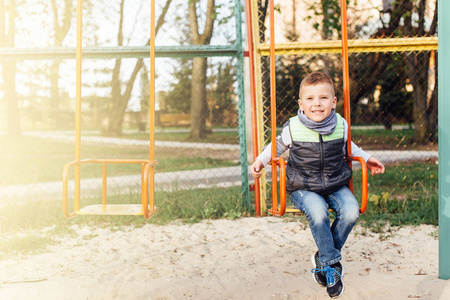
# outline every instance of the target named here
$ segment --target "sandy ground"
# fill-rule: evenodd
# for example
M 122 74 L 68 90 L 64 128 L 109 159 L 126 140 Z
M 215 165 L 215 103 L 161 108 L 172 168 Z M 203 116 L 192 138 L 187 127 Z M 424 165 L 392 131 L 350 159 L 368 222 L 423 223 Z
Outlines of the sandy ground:
M 271 217 L 233 220 L 213 220 L 191 225 L 146 225 L 140 228 L 125 227 L 121 230 L 115 230 L 84 227 L 74 227 L 77 234 L 49 247 L 48 252 L 32 256 L 0 261 L 0 299 L 178 299 L 329 299 L 324 288 L 317 285 L 312 279 L 310 257 L 316 250 L 310 231 L 304 224 Z M 340 299 L 450 299 L 450 281 L 438 280 L 438 251 L 437 228 L 432 226 L 394 228 L 392 233 L 382 235 L 366 232 L 359 227 L 351 235 L 343 252 L 343 264 L 347 270 L 344 279 L 345 291 Z

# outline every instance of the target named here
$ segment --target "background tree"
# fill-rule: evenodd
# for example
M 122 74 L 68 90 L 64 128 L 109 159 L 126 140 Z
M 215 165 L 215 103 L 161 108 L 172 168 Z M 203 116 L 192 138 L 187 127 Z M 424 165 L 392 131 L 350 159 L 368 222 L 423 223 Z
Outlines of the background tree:
M 430 87 L 430 83 L 428 79 L 428 68 L 431 57 L 431 52 L 403 53 L 406 64 L 406 68 L 409 79 L 414 89 L 413 96 L 415 132 L 414 140 L 419 143 L 424 143 L 433 139 L 437 124 L 437 86 L 435 84 L 431 99 L 428 99 L 427 93 Z M 432 36 L 436 34 L 437 16 L 437 0 L 433 18 L 429 27 L 425 15 L 426 6 L 431 4 L 433 0 L 398 0 L 390 3 L 389 7 L 381 12 L 379 21 L 381 25 L 375 32 L 371 33 L 371 38 L 427 36 Z M 400 65 L 395 63 L 392 53 L 375 53 L 359 54 L 357 59 L 350 61 L 350 96 L 353 122 L 357 116 L 358 102 L 372 93 L 379 84 L 385 88 L 381 91 L 386 98 L 399 93 L 387 90 L 394 87 L 386 84 L 386 80 L 382 77 L 388 75 L 384 72 L 392 64 Z M 315 15 L 328 15 L 322 19 L 322 25 L 316 23 L 316 29 L 323 31 L 334 30 L 340 34 L 340 23 L 337 19 L 340 15 L 339 0 L 321 0 L 321 6 L 317 3 L 311 7 Z M 349 30 L 349 38 L 356 36 L 366 23 L 353 26 L 353 30 Z M 395 100 L 403 106 L 408 102 L 410 98 L 407 97 Z M 397 71 L 391 68 L 390 70 L 396 74 L 400 74 L 401 70 Z M 388 114 L 386 117 L 390 119 L 393 117 Z M 399 85 L 396 89 L 403 89 Z
M 288 119 L 297 113 L 299 107 L 296 100 L 298 100 L 299 96 L 298 94 L 301 81 L 311 70 L 311 66 L 316 58 L 316 56 L 311 57 L 307 56 L 291 55 L 293 56 L 283 56 L 278 58 L 276 69 L 277 112 L 277 119 L 280 125 L 285 123 Z M 292 20 L 285 20 L 285 37 L 290 42 L 298 42 L 301 36 L 296 27 L 297 20 L 296 9 L 297 0 L 292 0 L 291 6 L 292 12 Z
M 16 74 L 17 70 L 16 61 L 1 61 L 2 70 L 4 98 L 6 106 L 7 126 L 7 134 L 10 136 L 21 136 L 22 132 L 21 131 L 18 98 L 16 88 Z M 0 0 L 0 47 L 12 48 L 15 46 L 16 24 L 18 3 L 14 0 Z
M 102 128 L 102 134 L 110 136 L 118 136 L 122 134 L 122 127 L 126 109 L 128 105 L 135 82 L 138 75 L 143 66 L 143 59 L 137 59 L 132 72 L 127 81 L 123 83 L 120 77 L 122 64 L 122 59 L 118 58 L 115 62 L 115 65 L 113 69 L 111 83 L 111 109 L 109 114 L 105 123 L 106 126 Z M 124 46 L 123 28 L 125 0 L 121 0 L 119 13 L 120 13 L 117 41 L 117 46 Z M 155 37 L 159 31 L 159 30 L 164 23 L 164 19 L 166 15 L 172 0 L 167 0 L 156 23 L 155 30 Z M 146 45 L 150 45 L 150 39 L 148 39 Z M 124 86 L 124 90 L 122 93 L 122 86 Z
M 73 0 L 51 0 L 50 3 L 53 14 L 53 18 L 52 22 L 54 31 L 53 38 L 54 47 L 62 47 L 66 37 L 72 24 L 73 16 Z M 50 69 L 50 98 L 49 105 L 50 117 L 58 124 L 62 124 L 58 119 L 60 119 L 61 90 L 59 84 L 59 80 L 60 76 L 59 72 L 60 68 L 61 60 L 57 59 L 54 59 L 51 64 Z
M 379 98 L 379 113 L 382 117 L 383 123 L 386 129 L 391 129 L 394 119 L 401 122 L 412 123 L 413 121 L 413 94 L 410 89 L 411 85 L 407 73 L 406 61 L 402 59 L 402 55 L 394 52 L 391 56 L 391 61 L 383 73 L 379 81 L 380 90 L 381 92 Z
M 192 64 L 191 97 L 191 106 L 190 110 L 191 118 L 191 126 L 190 139 L 202 139 L 207 135 L 206 124 L 206 120 L 208 112 L 206 88 L 207 58 L 203 57 L 194 57 Z M 214 22 L 216 18 L 215 5 L 215 0 L 208 0 L 205 16 L 205 23 L 203 33 L 200 35 L 199 28 L 199 17 L 197 11 L 197 5 L 198 1 L 194 0 L 190 0 L 188 10 L 189 20 L 193 45 L 206 45 L 210 44 L 214 26 Z
M 233 99 L 233 95 L 235 95 L 234 88 L 234 84 L 236 81 L 237 74 L 236 73 L 236 66 L 231 61 L 224 63 L 219 63 L 216 74 L 209 79 L 215 83 L 217 83 L 215 87 L 210 94 L 212 106 L 211 109 L 211 123 L 214 125 L 225 125 L 225 113 L 231 111 L 238 108 L 234 104 Z
M 183 58 L 178 59 L 179 63 L 179 68 L 174 69 L 173 75 L 176 81 L 171 84 L 170 91 L 166 98 L 165 107 L 163 111 L 165 113 L 184 113 L 189 114 L 191 107 L 191 93 L 192 71 L 192 63 L 191 59 Z
M 428 72 L 430 64 L 431 51 L 420 51 L 422 52 L 406 53 L 404 55 L 410 80 L 413 88 L 414 104 L 414 117 L 415 129 L 414 140 L 421 144 L 434 141 L 437 128 L 437 80 L 435 79 L 435 86 L 430 100 L 428 97 L 428 91 L 430 87 Z M 403 31 L 406 36 L 432 36 L 436 33 L 437 23 L 437 0 L 433 19 L 427 32 L 427 28 L 425 14 L 426 6 L 430 1 L 423 0 L 413 1 L 402 0 L 397 2 L 402 2 L 405 11 L 403 15 L 404 23 L 404 29 Z

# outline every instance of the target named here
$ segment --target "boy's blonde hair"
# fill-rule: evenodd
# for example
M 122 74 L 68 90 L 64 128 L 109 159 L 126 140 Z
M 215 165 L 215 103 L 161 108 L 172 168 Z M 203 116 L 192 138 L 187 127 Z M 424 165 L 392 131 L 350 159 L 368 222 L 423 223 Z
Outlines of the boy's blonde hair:
M 326 74 L 322 72 L 315 72 L 308 74 L 302 81 L 299 90 L 299 95 L 301 95 L 301 91 L 303 87 L 308 86 L 312 86 L 323 83 L 328 83 L 331 85 L 333 92 L 333 97 L 335 93 L 334 88 L 334 84 L 331 78 Z

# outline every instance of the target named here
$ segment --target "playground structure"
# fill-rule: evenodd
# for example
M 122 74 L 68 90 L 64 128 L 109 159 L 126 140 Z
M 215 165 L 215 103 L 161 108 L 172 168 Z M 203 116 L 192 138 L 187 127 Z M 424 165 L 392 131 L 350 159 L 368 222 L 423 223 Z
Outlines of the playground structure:
M 150 217 L 157 211 L 154 204 L 155 178 L 154 168 L 156 164 L 155 155 L 155 56 L 165 57 L 194 57 L 227 56 L 236 57 L 238 61 L 239 111 L 239 128 L 241 163 L 241 177 L 243 182 L 242 189 L 242 196 L 249 207 L 249 192 L 247 166 L 245 124 L 245 116 L 243 86 L 243 54 L 241 30 L 236 27 L 236 44 L 225 46 L 189 46 L 182 49 L 178 47 L 160 47 L 156 51 L 155 32 L 155 0 L 151 0 L 151 11 L 150 38 L 149 42 L 150 48 L 150 63 L 149 112 L 149 160 L 123 159 L 81 159 L 81 149 L 82 81 L 82 31 L 83 0 L 77 0 L 77 36 L 76 59 L 76 96 L 75 141 L 75 160 L 66 164 L 63 173 L 63 210 L 65 217 L 70 218 L 77 215 L 142 215 L 146 218 Z M 108 204 L 107 197 L 107 164 L 141 164 L 141 204 Z M 81 166 L 87 164 L 100 164 L 102 168 L 102 181 L 101 190 L 102 204 L 92 205 L 81 207 L 81 179 L 80 172 Z M 74 167 L 75 174 L 74 185 L 75 183 L 73 212 L 69 212 L 69 170 Z M 236 0 L 235 10 L 236 24 L 240 24 L 240 2 Z M 141 51 L 145 49 L 130 49 L 131 52 L 139 52 L 146 57 Z
M 147 190 L 146 184 L 150 184 L 150 190 L 152 186 L 152 178 L 153 168 L 155 164 L 154 158 L 150 153 L 150 159 L 142 161 L 140 160 L 136 161 L 124 160 L 107 160 L 109 159 L 101 160 L 81 160 L 79 149 L 75 151 L 76 153 L 75 161 L 70 163 L 66 165 L 65 174 L 67 174 L 68 170 L 71 166 L 75 166 L 75 181 L 76 187 L 75 198 L 78 199 L 75 203 L 75 213 L 69 213 L 67 209 L 68 205 L 65 205 L 65 215 L 69 217 L 78 214 L 82 214 L 84 213 L 80 206 L 79 201 L 79 194 L 80 169 L 82 164 L 94 163 L 98 163 L 102 165 L 103 173 L 105 174 L 103 178 L 104 184 L 103 190 L 106 191 L 106 164 L 113 163 L 133 163 L 142 164 L 142 196 L 143 196 L 139 212 L 137 212 L 133 209 L 134 212 L 130 214 L 142 214 L 147 217 L 151 215 L 154 211 L 154 208 L 152 204 L 153 200 L 149 200 L 147 205 L 146 201 L 147 196 L 143 189 Z M 92 210 L 87 208 L 83 210 L 86 211 L 86 214 L 125 214 L 125 211 L 130 211 L 129 207 L 126 208 L 118 206 L 117 209 L 108 209 L 108 206 L 105 201 L 102 205 Z M 252 59 L 259 60 L 261 55 L 267 55 L 267 52 L 272 57 L 276 51 L 283 51 L 283 49 L 275 49 L 275 47 L 271 45 L 268 52 L 264 45 L 258 48 L 258 51 L 255 51 L 255 56 L 260 56 Z M 261 186 L 262 187 L 257 188 L 257 194 L 262 195 L 261 200 L 257 203 L 264 204 L 265 202 L 265 186 Z M 281 159 L 273 158 L 272 163 L 275 171 L 275 164 L 279 166 L 282 174 L 282 168 L 284 167 L 284 163 Z M 429 47 L 431 49 L 435 49 L 437 44 L 432 38 Z M 254 153 L 259 153 L 259 151 L 255 151 L 256 148 L 263 143 L 263 139 L 259 139 L 259 143 L 255 144 L 257 147 L 254 148 Z M 78 146 L 81 140 L 80 134 L 77 133 L 76 137 L 76 141 Z M 80 54 L 80 70 L 81 68 L 81 47 L 78 53 L 78 46 L 77 48 L 77 58 Z M 257 212 L 264 210 L 263 205 L 258 206 L 256 203 L 257 208 Z M 77 77 L 77 96 L 78 94 L 78 89 L 82 89 L 81 88 L 81 80 L 78 86 L 78 75 Z M 247 183 L 246 180 L 246 176 L 242 171 L 243 179 L 243 183 Z M 66 185 L 67 176 L 65 176 L 65 192 L 67 192 L 67 183 Z M 257 110 L 258 101 L 253 104 L 256 112 Z M 77 119 L 77 131 L 79 131 L 80 122 Z M 425 47 L 422 45 L 416 44 L 411 47 Z M 281 213 L 281 208 L 280 211 L 274 210 L 274 214 Z M 254 134 L 255 140 L 257 136 L 261 135 L 262 133 Z M 260 125 L 257 126 L 262 126 L 263 122 L 255 122 Z M 146 216 L 147 206 L 150 214 Z M 260 112 L 259 116 L 260 120 L 262 118 L 262 114 Z M 303 51 L 305 50 L 294 49 L 294 51 Z M 243 190 L 245 188 L 244 186 L 248 186 L 248 184 L 243 184 Z M 273 206 L 278 202 L 273 201 Z M 154 140 L 150 136 L 150 142 Z M 105 200 L 107 195 L 104 192 L 101 194 L 105 194 Z M 150 192 L 150 197 L 152 197 L 152 192 Z M 250 8 L 251 3 L 248 1 Z M 152 1 L 152 5 L 154 5 L 154 1 Z M 77 113 L 78 111 L 78 104 L 77 106 Z M 439 63 L 441 64 L 442 58 Z M 410 47 L 405 49 L 411 49 Z M 442 112 L 442 106 L 440 110 Z M 241 148 L 241 154 L 242 152 L 242 146 Z M 273 182 L 277 182 L 274 179 Z M 272 43 L 273 38 L 270 42 Z M 441 134 L 441 131 L 438 133 Z M 272 133 L 274 133 L 274 129 Z M 265 185 L 265 183 L 261 184 Z M 345 91 L 345 84 L 344 89 Z M 245 190 L 244 195 L 245 197 Z M 352 44 L 355 45 L 355 43 Z M 383 49 L 386 50 L 386 48 Z M 439 69 L 442 70 L 442 68 Z M 81 96 L 81 90 L 80 91 Z M 360 209 L 363 210 L 363 208 Z
M 75 156 L 75 160 L 66 164 L 63 174 L 63 211 L 66 219 L 77 215 L 142 215 L 147 219 L 155 213 L 156 209 L 154 205 L 154 167 L 156 163 L 154 159 L 154 134 L 155 84 L 155 10 L 155 1 L 151 2 L 150 47 L 150 86 L 149 109 L 149 117 L 151 121 L 149 141 L 150 145 L 149 160 L 111 159 L 89 159 L 81 160 L 81 129 L 82 61 L 82 24 L 83 0 L 77 0 L 77 36 L 76 59 L 76 123 Z M 107 204 L 107 164 L 141 164 L 141 201 L 140 205 L 126 204 Z M 81 207 L 81 182 L 80 169 L 83 164 L 101 164 L 102 168 L 102 205 L 90 205 L 85 207 Z M 75 169 L 75 187 L 74 212 L 69 212 L 68 188 L 69 174 L 69 170 L 73 165 Z
M 450 152 L 449 137 L 450 119 L 446 113 L 450 108 L 450 91 L 446 88 L 450 82 L 450 60 L 448 56 L 450 49 L 450 19 L 447 17 L 450 12 L 450 4 L 448 1 L 440 0 L 438 4 L 439 10 L 439 31 L 440 35 L 439 46 L 439 65 L 438 69 L 439 73 L 439 139 L 442 143 L 439 143 L 439 233 L 439 278 L 444 279 L 450 279 L 450 256 L 448 250 L 450 247 Z
M 270 75 L 271 83 L 270 87 L 271 133 L 271 140 L 274 141 L 276 124 L 274 121 L 275 109 L 274 101 L 275 97 L 275 84 L 273 83 L 274 53 L 281 55 L 317 53 L 335 53 L 340 50 L 337 42 L 329 41 L 317 43 L 283 44 L 274 46 L 273 17 L 271 15 L 270 30 L 270 45 L 260 43 L 259 31 L 253 31 L 252 27 L 260 29 L 258 7 L 254 2 L 247 0 L 247 20 L 253 20 L 247 23 L 248 32 L 253 32 L 249 37 L 250 63 L 255 62 L 256 74 L 250 74 L 250 80 L 254 85 L 251 90 L 252 108 L 252 114 L 253 154 L 254 158 L 260 153 L 265 143 L 264 117 L 265 107 L 263 103 L 261 60 L 263 56 L 271 55 Z M 438 10 L 439 28 L 439 50 L 438 54 L 439 68 L 439 119 L 439 188 L 439 277 L 443 279 L 450 279 L 450 258 L 447 251 L 450 246 L 450 228 L 449 169 L 448 128 L 450 128 L 449 118 L 444 116 L 444 111 L 448 111 L 450 102 L 445 100 L 450 99 L 449 90 L 444 88 L 449 80 L 450 61 L 447 54 L 450 48 L 449 33 L 443 28 L 450 28 L 448 18 L 443 17 L 450 11 L 450 5 L 448 1 L 438 0 L 435 5 Z M 437 50 L 437 38 L 433 37 L 409 38 L 398 39 L 387 38 L 365 41 L 353 40 L 349 43 L 351 47 L 347 49 L 346 28 L 342 27 L 343 75 L 344 100 L 348 101 L 348 78 L 345 74 L 348 70 L 347 59 L 348 52 L 375 52 L 418 51 Z M 281 207 L 278 211 L 276 187 L 277 180 L 276 171 L 277 165 L 280 169 L 280 189 L 285 185 L 285 178 L 284 159 L 273 157 L 276 148 L 272 148 L 272 214 L 284 214 L 285 198 L 285 193 L 280 191 Z M 263 175 L 260 183 L 258 179 L 255 183 L 255 208 L 257 214 L 262 214 L 266 209 L 266 183 Z M 342 20 L 341 27 L 345 21 L 344 17 L 346 1 L 340 1 L 342 12 L 341 16 Z M 270 12 L 274 12 L 273 1 L 271 1 Z M 365 209 L 365 202 L 362 203 L 361 212 Z M 346 114 L 345 118 L 350 122 L 350 116 Z
M 125 163 L 142 164 L 141 177 L 141 191 L 147 190 L 143 185 L 150 186 L 150 198 L 149 202 L 153 203 L 154 185 L 154 132 L 154 107 L 155 101 L 154 88 L 155 42 L 150 42 L 150 52 L 151 64 L 150 81 L 153 86 L 150 90 L 149 116 L 150 122 L 150 156 L 148 160 L 81 160 L 80 155 L 81 132 L 80 128 L 81 102 L 81 9 L 78 14 L 77 41 L 77 104 L 75 161 L 68 164 L 64 172 L 64 204 L 66 216 L 73 216 L 67 210 L 68 171 L 70 166 L 75 166 L 75 210 L 80 212 L 80 178 L 79 171 L 81 164 L 94 163 L 99 163 L 103 165 L 102 205 L 96 208 L 99 214 L 121 214 L 120 210 L 112 209 L 108 211 L 106 204 L 106 163 L 112 163 L 116 164 Z M 275 47 L 274 28 L 274 14 L 270 12 L 270 43 L 269 48 L 265 45 L 253 47 L 253 37 L 258 34 L 251 30 L 252 23 L 255 23 L 252 10 L 255 6 L 255 2 L 247 1 L 247 24 L 248 28 L 251 93 L 253 127 L 252 131 L 253 141 L 253 151 L 254 157 L 263 144 L 261 129 L 264 125 L 262 118 L 263 113 L 259 112 L 259 119 L 256 115 L 262 106 L 261 85 L 256 89 L 260 80 L 256 80 L 254 71 L 261 68 L 261 64 L 255 63 L 261 60 L 261 55 L 269 53 L 270 58 L 270 75 L 271 129 L 276 128 L 275 54 L 276 50 L 281 54 L 289 48 L 289 53 L 304 53 L 306 45 L 281 45 L 281 51 Z M 344 117 L 350 121 L 349 96 L 348 49 L 346 15 L 346 9 L 342 9 L 341 18 L 342 41 L 341 45 L 343 61 L 342 71 L 343 77 Z M 258 215 L 265 211 L 265 179 L 263 183 L 255 182 L 255 208 Z M 434 49 L 434 40 L 427 38 L 427 43 L 406 41 L 400 44 L 410 47 L 406 49 Z M 272 206 L 272 212 L 277 215 L 284 214 L 285 196 L 284 187 L 281 187 L 281 211 L 278 210 L 277 193 L 273 193 Z M 389 51 L 389 45 L 380 39 L 378 43 L 371 42 L 366 45 L 352 41 L 352 46 L 376 48 L 376 43 L 384 51 Z M 362 212 L 367 208 L 367 174 L 363 165 L 363 198 L 361 208 Z M 319 44 L 305 51 L 327 51 L 332 48 L 336 51 L 335 41 L 326 44 Z M 243 155 L 246 151 L 245 130 L 241 124 L 239 130 L 241 138 L 241 165 L 245 166 Z M 248 178 L 243 166 L 242 170 L 243 196 L 248 199 Z M 272 157 L 273 170 L 279 167 L 281 173 L 284 173 L 284 163 L 281 158 Z M 208 51 L 197 47 L 197 49 L 187 49 L 183 52 L 191 52 L 187 55 L 197 56 L 200 51 Z M 152 9 L 151 40 L 154 41 L 154 2 L 152 2 Z M 146 201 L 142 194 L 141 203 L 142 207 L 141 211 L 135 214 L 149 215 L 145 213 Z M 276 191 L 277 179 L 276 172 L 272 172 L 272 181 Z M 171 55 L 181 55 L 184 50 L 172 49 Z M 95 208 L 83 209 L 84 213 L 95 213 Z M 237 42 L 237 58 L 242 56 Z M 349 125 L 348 142 L 348 148 L 350 145 L 351 134 Z M 269 11 L 273 12 L 274 4 L 271 0 Z M 271 130 L 272 141 L 275 135 L 275 130 Z M 279 182 L 283 186 L 284 180 L 282 175 Z M 147 177 L 145 169 L 150 173 Z M 239 35 L 240 30 L 237 30 L 237 38 Z M 363 163 L 361 159 L 353 158 L 359 161 Z M 243 106 L 239 111 L 243 113 Z M 237 74 L 242 76 L 241 71 Z M 82 6 L 80 1 L 78 7 Z M 255 99 L 258 93 L 258 100 Z M 162 50 L 167 52 L 167 48 Z
M 272 208 L 267 211 L 274 216 L 283 216 L 286 211 L 291 212 L 301 212 L 297 209 L 293 208 L 286 208 L 286 163 L 283 157 L 276 157 L 276 102 L 275 47 L 274 0 L 269 0 L 270 28 L 270 96 L 271 136 L 272 156 L 271 160 L 272 170 Z M 347 153 L 351 153 L 350 96 L 349 88 L 348 59 L 347 20 L 347 11 L 345 0 L 340 2 L 341 8 L 342 55 L 342 61 L 343 81 L 344 85 L 343 89 L 344 93 L 344 117 L 348 122 L 347 144 L 346 142 Z M 362 174 L 362 194 L 360 212 L 364 213 L 367 207 L 367 170 L 365 162 L 362 157 L 358 157 L 348 156 L 347 160 L 351 169 L 353 161 L 357 161 L 361 164 Z M 255 194 L 255 211 L 259 216 L 261 213 L 261 197 L 259 179 L 255 179 L 255 189 L 259 190 Z M 255 84 L 251 85 L 252 104 L 252 108 L 256 108 L 255 99 Z M 256 132 L 257 123 L 256 125 L 255 109 L 253 109 L 252 118 L 252 132 Z M 254 78 L 254 71 L 253 54 L 250 58 L 250 68 L 251 78 Z M 278 182 L 277 168 L 279 169 L 280 195 L 280 207 L 278 207 L 278 193 L 277 180 Z M 254 134 L 253 145 L 255 159 L 256 158 L 257 140 L 257 134 Z M 251 25 L 248 26 L 249 36 L 253 36 Z M 353 180 L 350 180 L 349 186 L 351 191 L 353 191 Z M 249 39 L 249 48 L 252 49 L 252 39 Z M 251 24 L 251 13 L 248 13 L 249 20 L 248 24 Z M 247 3 L 249 9 L 251 8 L 249 1 Z
M 437 49 L 437 38 L 433 37 L 403 38 L 392 38 L 384 37 L 376 39 L 357 39 L 347 40 L 346 11 L 346 4 L 341 1 L 341 39 L 316 42 L 275 43 L 273 13 L 273 6 L 269 8 L 270 21 L 264 24 L 270 33 L 270 42 L 261 39 L 261 8 L 251 1 L 247 1 L 247 19 L 250 20 L 247 24 L 249 35 L 250 64 L 254 61 L 254 67 L 249 70 L 255 70 L 255 74 L 250 74 L 250 79 L 254 84 L 251 91 L 252 105 L 252 113 L 253 159 L 257 156 L 268 142 L 275 139 L 275 128 L 286 121 L 283 117 L 286 112 L 280 113 L 276 110 L 284 109 L 282 102 L 276 98 L 275 68 L 275 55 L 279 57 L 279 62 L 286 58 L 307 56 L 313 54 L 334 55 L 338 53 L 342 54 L 342 97 L 344 101 L 344 118 L 349 122 L 351 121 L 349 105 L 350 101 L 348 53 L 388 53 L 400 51 L 428 51 Z M 276 190 L 277 186 L 277 167 L 280 168 L 280 186 L 284 185 L 284 164 L 279 161 L 284 159 L 272 157 L 272 194 L 268 193 L 269 188 L 264 175 L 255 182 L 255 209 L 259 216 L 270 210 L 265 206 L 270 203 L 266 198 L 272 198 L 271 204 L 275 214 L 284 214 L 285 194 L 281 186 L 280 191 L 280 209 L 277 208 L 278 202 Z M 366 169 L 363 165 L 362 170 L 363 185 L 361 211 L 367 207 L 366 190 L 367 179 L 365 173 Z M 270 76 L 270 88 L 268 82 L 263 81 Z M 297 210 L 288 208 L 288 211 L 296 212 Z M 298 85 L 292 88 L 298 91 Z M 270 66 L 266 65 L 269 57 Z M 351 138 L 349 125 L 349 142 Z M 291 115 L 297 111 L 291 110 Z M 272 147 L 276 146 L 272 142 Z M 276 153 L 273 148 L 272 153 Z
M 81 140 L 81 118 L 82 60 L 82 14 L 83 0 L 78 0 L 77 13 L 76 82 L 76 118 L 75 161 L 66 164 L 63 174 L 63 208 L 64 214 L 68 219 L 78 214 L 107 215 L 142 215 L 146 218 L 151 217 L 156 210 L 154 203 L 154 192 L 155 140 L 155 22 L 155 1 L 151 1 L 150 48 L 150 75 L 149 112 L 149 137 L 150 147 L 149 160 L 111 159 L 93 159 L 81 160 L 80 154 Z M 141 205 L 107 204 L 107 164 L 141 164 Z M 81 208 L 80 191 L 80 169 L 82 164 L 97 164 L 102 164 L 102 204 L 89 206 Z M 277 172 L 272 172 L 272 201 L 272 208 L 268 211 L 273 215 L 282 216 L 286 211 L 285 162 L 283 158 L 275 157 L 276 145 L 272 142 L 272 170 L 280 169 L 280 209 L 278 209 L 277 188 Z M 270 0 L 269 4 L 270 18 L 270 47 L 271 129 L 272 141 L 275 141 L 276 129 L 276 112 L 275 63 L 275 46 L 274 1 Z M 343 63 L 344 91 L 344 117 L 350 121 L 350 115 L 348 59 L 347 23 L 346 4 L 341 1 L 342 59 Z M 361 204 L 361 212 L 365 212 L 367 205 L 367 173 L 364 160 L 359 157 L 349 157 L 348 166 L 352 166 L 351 160 L 358 160 L 362 167 L 363 188 Z M 75 169 L 75 185 L 74 212 L 69 213 L 68 192 L 69 170 L 73 165 Z M 255 67 L 253 57 L 251 24 L 248 28 L 250 56 L 250 68 L 251 80 L 254 80 L 254 71 Z M 256 180 L 255 207 L 256 213 L 260 214 L 260 189 L 259 180 Z M 254 115 L 255 109 L 253 109 L 253 136 L 254 154 L 257 143 L 257 139 L 255 119 Z M 351 128 L 349 123 L 347 145 L 347 151 L 351 153 Z M 256 107 L 255 102 L 255 85 L 251 83 L 252 107 Z M 251 21 L 251 3 L 247 1 L 249 25 Z M 294 212 L 299 211 L 291 208 L 287 211 Z M 349 187 L 353 190 L 352 180 Z

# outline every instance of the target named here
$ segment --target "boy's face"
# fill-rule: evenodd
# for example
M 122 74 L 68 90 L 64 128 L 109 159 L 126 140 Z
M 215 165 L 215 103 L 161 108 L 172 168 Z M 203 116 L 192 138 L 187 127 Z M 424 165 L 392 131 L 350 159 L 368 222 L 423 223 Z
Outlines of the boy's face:
M 300 99 L 298 100 L 300 108 L 311 121 L 319 122 L 323 120 L 330 115 L 331 111 L 336 108 L 336 103 L 337 99 L 334 95 L 333 87 L 328 83 L 319 83 L 319 84 L 307 86 L 303 86 L 300 92 Z

